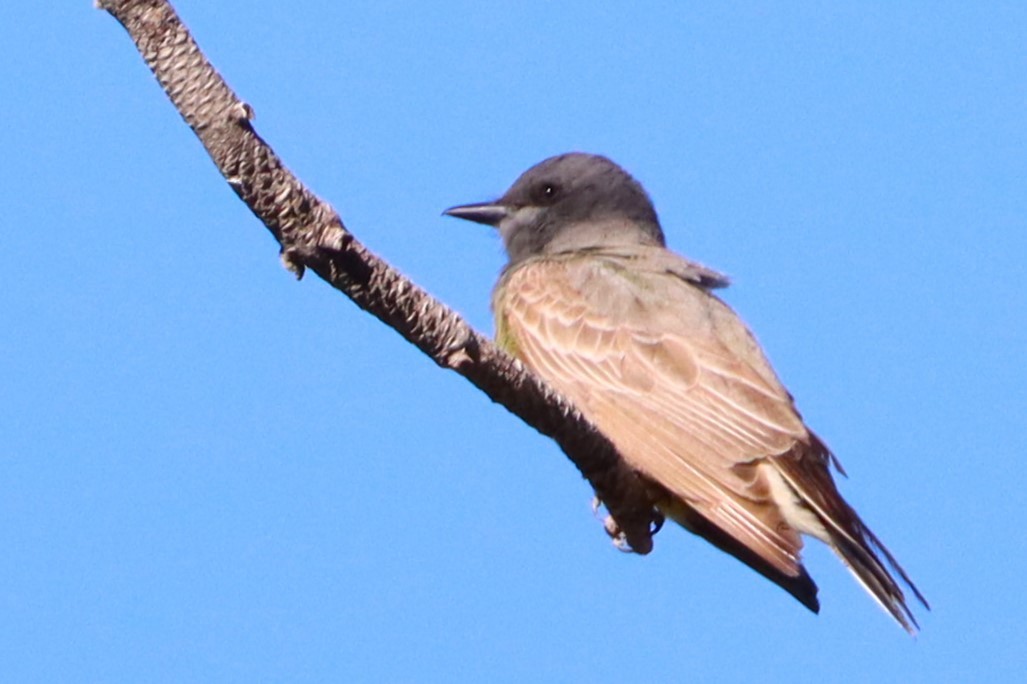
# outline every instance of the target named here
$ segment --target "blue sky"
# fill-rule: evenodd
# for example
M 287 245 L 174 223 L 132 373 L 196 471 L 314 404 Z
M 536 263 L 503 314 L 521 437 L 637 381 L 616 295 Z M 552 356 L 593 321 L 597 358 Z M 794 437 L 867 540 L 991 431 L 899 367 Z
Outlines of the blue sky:
M 934 606 L 915 641 L 893 626 L 824 548 L 808 548 L 806 565 L 821 587 L 822 614 L 815 617 L 770 583 L 681 530 L 666 527 L 645 559 L 615 552 L 589 509 L 591 491 L 558 449 L 313 277 L 298 283 L 279 266 L 274 241 L 228 188 L 157 86 L 119 25 L 84 1 L 0 5 L 7 36 L 0 47 L 0 184 L 6 197 L 0 266 L 0 666 L 10 681 L 819 681 L 1010 681 L 1027 669 L 1023 642 L 1027 425 L 1027 190 L 1027 8 L 1021 3 L 738 3 L 692 8 L 679 3 L 180 1 L 175 5 L 221 73 L 256 112 L 256 127 L 311 189 L 334 205 L 362 241 L 484 330 L 492 330 L 487 296 L 504 259 L 495 234 L 439 215 L 448 205 L 497 197 L 525 167 L 570 149 L 604 153 L 625 166 L 650 189 L 672 247 L 733 276 L 726 298 L 753 327 L 806 417 L 837 453 L 851 475 L 842 490 L 905 565 Z

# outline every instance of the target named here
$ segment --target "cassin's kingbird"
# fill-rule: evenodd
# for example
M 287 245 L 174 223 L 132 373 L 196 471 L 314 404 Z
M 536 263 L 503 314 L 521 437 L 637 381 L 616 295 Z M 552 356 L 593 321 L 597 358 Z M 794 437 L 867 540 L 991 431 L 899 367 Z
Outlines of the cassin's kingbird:
M 829 465 L 841 470 L 828 448 L 807 426 L 747 327 L 711 290 L 728 285 L 726 277 L 668 251 L 655 210 L 644 188 L 618 165 L 601 156 L 573 153 L 550 158 L 526 171 L 498 201 L 451 207 L 444 213 L 498 228 L 509 258 L 492 296 L 498 343 L 565 395 L 603 432 L 644 479 L 662 513 L 775 582 L 814 612 L 818 612 L 817 588 L 801 563 L 802 533 L 827 543 L 880 605 L 912 634 L 917 625 L 898 583 L 882 562 L 881 555 L 926 608 L 926 601 L 890 553 L 837 491 Z

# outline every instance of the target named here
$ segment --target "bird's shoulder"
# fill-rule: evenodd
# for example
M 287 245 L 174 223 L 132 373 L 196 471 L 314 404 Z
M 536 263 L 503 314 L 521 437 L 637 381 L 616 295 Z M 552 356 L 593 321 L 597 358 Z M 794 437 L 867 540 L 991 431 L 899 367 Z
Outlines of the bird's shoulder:
M 698 262 L 686 258 L 662 246 L 654 245 L 628 244 L 597 247 L 543 256 L 536 261 L 536 266 L 542 266 L 547 263 L 552 266 L 561 266 L 568 269 L 586 271 L 597 268 L 607 275 L 616 274 L 623 276 L 669 276 L 705 289 L 726 288 L 730 283 L 728 276 Z
M 563 310 L 565 315 L 592 313 L 606 318 L 612 323 L 642 324 L 660 329 L 672 329 L 684 324 L 696 329 L 699 321 L 733 315 L 710 290 L 728 286 L 727 277 L 703 265 L 684 258 L 662 247 L 631 245 L 578 250 L 530 258 L 509 266 L 501 275 L 493 294 L 493 308 L 498 316 L 517 299 L 521 303 L 534 302 L 550 312 Z

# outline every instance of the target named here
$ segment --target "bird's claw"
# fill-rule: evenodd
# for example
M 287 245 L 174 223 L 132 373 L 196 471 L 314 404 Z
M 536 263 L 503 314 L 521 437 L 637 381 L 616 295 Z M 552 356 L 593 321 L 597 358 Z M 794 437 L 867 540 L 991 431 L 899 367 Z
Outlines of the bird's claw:
M 597 496 L 592 501 L 591 505 L 593 514 L 596 518 L 602 520 L 605 531 L 611 539 L 614 546 L 620 551 L 627 553 L 635 553 L 636 551 L 628 541 L 627 536 L 612 515 L 600 516 L 600 509 L 603 501 Z M 665 522 L 665 517 L 659 509 L 653 507 L 650 528 L 650 536 L 654 535 L 661 530 Z
M 666 518 L 658 508 L 654 508 L 652 513 L 653 517 L 651 523 L 650 536 L 657 534 L 662 528 L 665 522 Z

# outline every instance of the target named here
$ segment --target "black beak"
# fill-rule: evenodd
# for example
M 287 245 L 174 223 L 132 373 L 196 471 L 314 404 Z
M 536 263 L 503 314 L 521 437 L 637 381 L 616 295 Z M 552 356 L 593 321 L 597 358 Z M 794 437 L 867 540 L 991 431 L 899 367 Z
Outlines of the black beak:
M 500 204 L 484 202 L 452 207 L 444 211 L 443 214 L 495 227 L 509 214 L 508 209 Z

